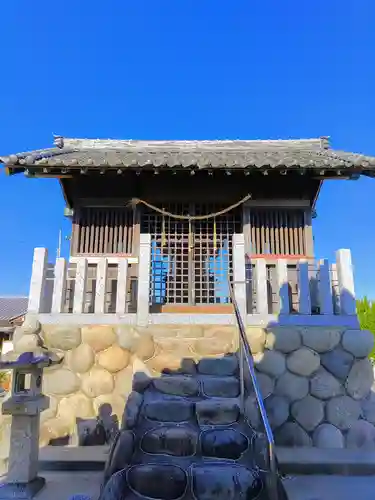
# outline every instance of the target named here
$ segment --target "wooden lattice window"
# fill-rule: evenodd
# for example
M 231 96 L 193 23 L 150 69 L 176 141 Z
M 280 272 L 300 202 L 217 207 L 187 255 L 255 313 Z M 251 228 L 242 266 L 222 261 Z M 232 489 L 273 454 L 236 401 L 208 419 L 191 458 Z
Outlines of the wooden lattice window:
M 133 245 L 133 233 L 134 221 L 133 210 L 124 207 L 108 208 L 86 207 L 80 209 L 77 213 L 73 222 L 73 231 L 72 254 L 131 254 Z
M 155 211 L 146 209 L 142 216 L 142 231 L 151 234 L 151 275 L 150 302 L 154 305 L 178 304 L 191 305 L 226 304 L 230 302 L 227 279 L 232 270 L 232 244 L 233 234 L 242 231 L 242 209 L 240 208 L 215 218 L 190 221 L 166 217 Z M 224 207 L 214 204 L 181 204 L 175 203 L 162 206 L 168 211 L 175 214 L 188 215 L 203 215 L 215 212 Z
M 305 219 L 303 210 L 295 209 L 287 209 L 251 208 L 250 212 L 251 242 L 251 254 L 296 255 L 306 255 L 305 234 Z

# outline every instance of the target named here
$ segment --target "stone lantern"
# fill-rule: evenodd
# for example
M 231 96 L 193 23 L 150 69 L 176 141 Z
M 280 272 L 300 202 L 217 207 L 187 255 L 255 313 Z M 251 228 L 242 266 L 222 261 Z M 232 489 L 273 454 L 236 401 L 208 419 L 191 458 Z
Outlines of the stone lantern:
M 12 415 L 10 450 L 8 473 L 6 482 L 0 485 L 0 500 L 11 499 L 31 499 L 42 489 L 46 480 L 38 475 L 39 437 L 40 413 L 49 407 L 49 398 L 42 394 L 42 381 L 43 369 L 49 366 L 60 363 L 63 359 L 58 359 L 53 353 L 46 351 L 40 351 L 36 353 L 27 352 L 22 354 L 14 361 L 0 361 L 0 369 L 13 370 L 11 396 L 2 404 L 2 414 Z

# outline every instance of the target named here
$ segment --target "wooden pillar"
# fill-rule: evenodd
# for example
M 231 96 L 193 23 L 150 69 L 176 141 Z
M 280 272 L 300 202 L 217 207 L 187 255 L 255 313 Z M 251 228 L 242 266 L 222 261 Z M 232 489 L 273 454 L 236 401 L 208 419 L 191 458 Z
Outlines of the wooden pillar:
M 150 234 L 140 234 L 139 255 L 138 289 L 137 298 L 137 324 L 140 326 L 147 326 L 149 319 L 149 297 L 150 281 L 151 259 L 151 238 Z
M 79 258 L 77 262 L 76 269 L 75 287 L 73 307 L 73 314 L 80 314 L 84 312 L 85 301 L 86 299 L 87 277 L 87 273 L 88 267 L 86 258 Z
M 234 295 L 244 326 L 246 325 L 246 279 L 245 272 L 245 242 L 243 234 L 233 234 L 233 275 Z
M 286 259 L 278 259 L 276 267 L 277 271 L 277 281 L 279 300 L 279 314 L 290 314 L 289 286 L 287 268 L 287 263 Z
M 56 259 L 56 262 L 54 270 L 54 282 L 51 313 L 62 313 L 64 310 L 65 297 L 66 287 L 66 281 L 67 267 L 66 260 L 60 257 Z
M 96 277 L 95 300 L 95 304 L 94 308 L 95 314 L 104 314 L 105 312 L 106 289 L 107 283 L 108 262 L 107 258 L 101 258 L 98 262 L 96 272 Z
M 269 314 L 268 299 L 267 278 L 266 259 L 260 258 L 255 260 L 256 265 L 255 280 L 256 302 L 256 309 L 258 314 L 267 315 Z
M 117 290 L 116 303 L 116 314 L 121 315 L 125 314 L 127 312 L 126 309 L 127 292 L 128 262 L 127 258 L 122 258 L 119 260 L 118 267 Z
M 318 287 L 319 291 L 319 300 L 320 314 L 325 315 L 333 315 L 333 307 L 332 286 L 330 268 L 329 263 L 327 259 L 322 259 L 319 263 L 319 283 Z
M 307 315 L 311 315 L 311 305 L 310 288 L 309 271 L 308 262 L 304 260 L 300 260 L 298 264 L 298 277 L 299 299 L 299 314 Z

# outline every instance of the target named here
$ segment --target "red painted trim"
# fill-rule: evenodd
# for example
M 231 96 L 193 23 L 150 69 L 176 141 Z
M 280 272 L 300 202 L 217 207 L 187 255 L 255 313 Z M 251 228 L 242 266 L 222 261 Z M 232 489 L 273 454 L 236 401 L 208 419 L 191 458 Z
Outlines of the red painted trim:
M 248 258 L 253 259 L 262 258 L 270 260 L 284 259 L 293 260 L 298 260 L 303 259 L 310 260 L 314 259 L 312 256 L 302 255 L 277 254 L 248 254 Z

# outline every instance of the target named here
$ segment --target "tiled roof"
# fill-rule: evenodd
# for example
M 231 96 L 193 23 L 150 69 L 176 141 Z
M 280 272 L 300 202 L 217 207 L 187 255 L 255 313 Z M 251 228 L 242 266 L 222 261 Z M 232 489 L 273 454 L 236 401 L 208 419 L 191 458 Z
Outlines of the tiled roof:
M 4 325 L 8 324 L 11 319 L 22 315 L 27 312 L 28 302 L 28 297 L 0 297 L 0 324 Z
M 375 158 L 363 155 L 330 149 L 327 138 L 306 140 L 204 141 L 135 141 L 75 139 L 56 137 L 54 148 L 15 154 L 5 157 L 0 157 L 0 161 L 8 166 L 11 172 L 36 167 L 65 167 L 71 170 L 84 167 L 131 168 L 163 167 L 223 168 L 272 168 L 289 169 L 298 168 L 313 169 L 317 168 L 336 169 L 349 169 L 372 176 L 375 171 Z

